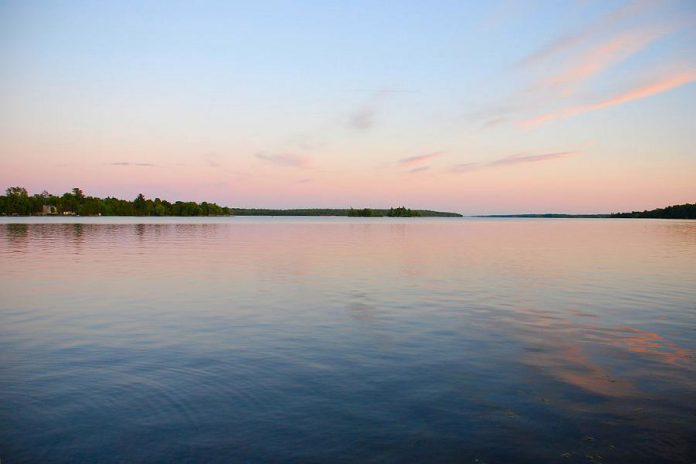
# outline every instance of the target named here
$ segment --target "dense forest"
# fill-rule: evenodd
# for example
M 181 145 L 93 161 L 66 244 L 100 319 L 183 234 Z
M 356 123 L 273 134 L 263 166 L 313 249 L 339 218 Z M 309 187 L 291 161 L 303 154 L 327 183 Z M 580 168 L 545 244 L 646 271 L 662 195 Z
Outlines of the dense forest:
M 78 187 L 60 196 L 53 195 L 45 191 L 40 194 L 30 195 L 24 187 L 11 187 L 6 190 L 6 195 L 0 197 L 0 215 L 13 216 L 46 215 L 117 216 L 220 216 L 227 215 L 250 216 L 331 216 L 386 217 L 461 217 L 461 214 L 423 210 L 413 210 L 403 207 L 384 209 L 283 209 L 255 209 L 222 207 L 214 203 L 202 202 L 170 202 L 159 198 L 151 199 L 146 198 L 141 194 L 131 201 L 111 197 L 103 198 L 87 196 Z
M 177 201 L 173 203 L 158 198 L 148 199 L 141 194 L 131 201 L 108 197 L 104 199 L 85 195 L 81 189 L 75 187 L 72 191 L 59 196 L 52 195 L 45 191 L 40 194 L 29 195 L 26 189 L 19 187 L 11 187 L 6 190 L 6 195 L 0 197 L 0 215 L 40 215 L 45 214 L 93 216 L 99 215 L 106 216 L 203 216 L 230 215 L 230 209 L 213 203 L 204 202 L 200 203 Z
M 609 217 L 616 218 L 652 218 L 675 219 L 696 219 L 696 203 L 692 204 L 686 204 L 669 206 L 664 208 L 660 208 L 648 211 L 647 210 L 642 212 L 635 211 L 628 213 L 612 213 Z

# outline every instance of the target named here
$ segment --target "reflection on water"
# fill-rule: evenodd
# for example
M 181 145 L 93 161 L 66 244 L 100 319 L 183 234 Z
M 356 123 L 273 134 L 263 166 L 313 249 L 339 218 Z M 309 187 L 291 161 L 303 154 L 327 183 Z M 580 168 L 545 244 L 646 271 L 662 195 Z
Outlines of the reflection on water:
M 3 462 L 540 462 L 692 462 L 696 460 L 696 222 L 647 220 L 586 220 L 182 219 L 134 224 L 124 220 L 68 218 L 69 223 L 32 219 L 30 224 L 0 223 L 0 454 Z

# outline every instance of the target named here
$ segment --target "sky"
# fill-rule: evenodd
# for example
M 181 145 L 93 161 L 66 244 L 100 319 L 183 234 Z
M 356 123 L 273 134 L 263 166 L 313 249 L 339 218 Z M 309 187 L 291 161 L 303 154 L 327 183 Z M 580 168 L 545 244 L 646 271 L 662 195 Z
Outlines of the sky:
M 592 213 L 640 210 L 696 201 L 696 4 L 693 0 L 441 1 L 147 1 L 0 1 L 0 187 L 25 186 L 32 194 L 46 190 L 57 195 L 79 186 L 88 195 L 133 199 L 138 193 L 170 200 L 212 201 L 233 207 L 408 207 L 454 211 L 467 214 L 545 212 Z

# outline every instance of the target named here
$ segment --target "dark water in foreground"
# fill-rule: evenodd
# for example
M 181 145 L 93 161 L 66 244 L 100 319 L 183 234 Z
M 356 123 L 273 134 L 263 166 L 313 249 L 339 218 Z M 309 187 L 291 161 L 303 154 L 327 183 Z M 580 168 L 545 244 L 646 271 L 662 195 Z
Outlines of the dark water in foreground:
M 88 224 L 0 224 L 0 458 L 3 464 L 26 462 L 263 462 L 692 463 L 696 455 L 696 222 L 645 220 L 433 220 L 231 219 L 139 224 L 94 219 Z

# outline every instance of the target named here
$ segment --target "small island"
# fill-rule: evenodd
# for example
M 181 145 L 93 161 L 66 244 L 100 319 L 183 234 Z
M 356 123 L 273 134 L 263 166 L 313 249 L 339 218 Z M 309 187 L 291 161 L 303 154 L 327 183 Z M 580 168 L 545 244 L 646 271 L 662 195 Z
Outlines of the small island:
M 228 207 L 208 202 L 177 201 L 172 202 L 158 198 L 148 199 L 141 193 L 132 201 L 111 197 L 101 198 L 85 195 L 81 188 L 75 188 L 59 196 L 53 195 L 44 190 L 41 194 L 30 195 L 24 187 L 8 187 L 5 195 L 0 196 L 0 216 L 175 216 L 335 216 L 358 217 L 462 217 L 462 214 L 427 210 L 413 210 L 403 206 L 389 209 L 376 209 L 370 208 L 356 209 L 352 208 L 342 209 L 311 208 L 303 209 L 268 209 Z

